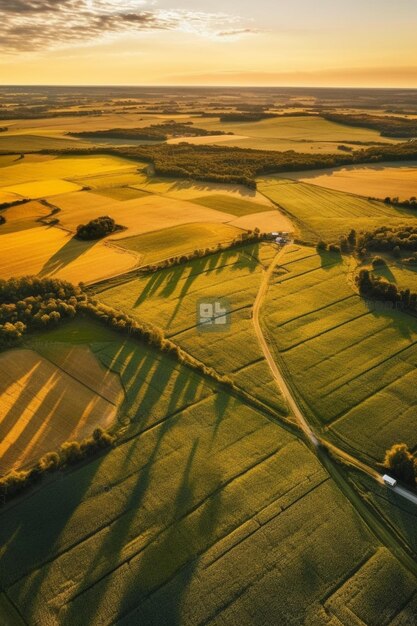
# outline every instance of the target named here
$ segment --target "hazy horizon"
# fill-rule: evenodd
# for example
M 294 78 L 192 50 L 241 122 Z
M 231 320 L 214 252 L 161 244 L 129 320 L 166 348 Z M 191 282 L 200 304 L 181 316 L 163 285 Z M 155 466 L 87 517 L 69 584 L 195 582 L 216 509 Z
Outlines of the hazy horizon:
M 122 6 L 115 0 L 65 0 L 59 4 L 48 0 L 0 0 L 2 19 L 0 26 L 0 82 L 4 84 L 160 86 L 253 86 L 371 88 L 417 88 L 417 46 L 414 35 L 414 27 L 417 20 L 417 5 L 410 0 L 400 0 L 394 4 L 386 0 L 353 0 L 349 3 L 320 0 L 317 4 L 301 0 L 296 4 L 283 0 L 259 0 L 255 9 L 250 1 L 210 2 L 209 8 L 200 0 L 183 0 L 178 5 L 170 0 L 126 0 Z

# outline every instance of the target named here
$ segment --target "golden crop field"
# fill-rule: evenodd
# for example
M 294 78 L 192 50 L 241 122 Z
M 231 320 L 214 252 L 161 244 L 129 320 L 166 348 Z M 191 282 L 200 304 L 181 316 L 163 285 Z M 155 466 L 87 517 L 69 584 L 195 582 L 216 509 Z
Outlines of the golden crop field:
M 5 473 L 16 467 L 21 467 L 37 461 L 46 452 L 57 449 L 61 443 L 89 436 L 97 425 L 107 427 L 113 423 L 124 393 L 117 376 L 105 370 L 88 348 L 81 347 L 70 349 L 55 346 L 41 356 L 32 350 L 22 349 L 0 353 L 1 391 L 0 414 L 0 472 Z
M 59 228 L 51 227 L 34 228 L 6 234 L 1 237 L 0 258 L 0 278 L 8 278 L 33 274 L 41 277 L 52 276 L 57 277 L 77 283 L 94 281 L 128 271 L 137 265 L 138 259 L 134 253 L 102 242 L 85 242 L 76 240 L 67 232 Z
M 37 201 L 32 201 L 21 205 L 13 206 L 2 211 L 1 215 L 6 219 L 6 223 L 2 225 L 0 233 L 3 234 L 17 232 L 28 228 L 32 228 L 43 225 L 39 220 L 43 219 L 51 213 L 50 209 Z M 17 199 L 15 196 L 12 201 Z
M 74 232 L 78 225 L 100 216 L 108 214 L 126 229 L 112 234 L 111 239 L 115 240 L 152 231 L 188 223 L 208 222 L 221 223 L 233 220 L 235 216 L 178 199 L 162 197 L 154 194 L 147 194 L 141 197 L 122 201 L 89 192 L 80 192 L 73 194 L 66 194 L 49 200 L 61 210 L 57 216 L 62 226 Z
M 302 172 L 286 173 L 284 177 L 330 189 L 361 195 L 368 197 L 384 198 L 388 196 L 393 197 L 398 197 L 402 200 L 417 196 L 417 164 L 413 161 L 406 164 L 400 163 L 390 163 L 366 165 L 346 166 L 332 169 L 314 170 Z

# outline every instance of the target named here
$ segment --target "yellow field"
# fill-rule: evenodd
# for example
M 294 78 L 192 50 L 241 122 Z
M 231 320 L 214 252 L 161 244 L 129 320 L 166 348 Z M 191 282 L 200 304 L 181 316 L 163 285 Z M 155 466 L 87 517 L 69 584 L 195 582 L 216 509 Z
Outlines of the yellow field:
M 232 142 L 234 146 L 237 141 L 248 139 L 248 137 L 243 135 L 224 135 L 221 134 L 217 135 L 206 136 L 184 137 L 175 137 L 170 139 L 165 143 L 172 144 L 178 144 L 184 142 L 196 145 L 214 144 Z
M 236 218 L 233 221 L 227 222 L 231 225 L 239 228 L 252 230 L 256 228 L 259 228 L 261 232 L 279 231 L 280 230 L 291 232 L 295 229 L 291 221 L 282 213 L 277 210 L 262 212 L 243 216 Z
M 38 201 L 33 201 L 20 205 L 14 206 L 2 211 L 0 214 L 6 218 L 6 223 L 0 226 L 0 235 L 3 235 L 9 232 L 14 232 L 28 228 L 33 228 L 41 224 L 37 223 L 38 219 L 43 218 L 50 214 L 50 210 Z
M 16 194 L 20 196 L 34 199 L 38 198 L 42 198 L 58 194 L 73 192 L 79 190 L 80 186 L 74 183 L 59 179 L 48 179 L 50 180 L 45 180 L 14 185 L 3 187 L 3 191 Z
M 0 353 L 0 383 L 2 392 L 0 402 L 0 469 L 2 473 L 38 460 L 44 453 L 57 449 L 62 442 L 89 436 L 98 425 L 108 428 L 115 419 L 123 394 L 119 377 L 103 368 L 87 347 L 68 348 L 63 346 L 51 350 L 58 366 L 31 350 L 21 349 Z
M 230 221 L 234 219 L 233 215 L 198 205 L 182 200 L 151 194 L 131 200 L 120 201 L 90 192 L 80 192 L 72 194 L 67 194 L 49 199 L 52 203 L 60 208 L 61 212 L 57 214 L 61 225 L 74 232 L 77 226 L 101 215 L 109 214 L 118 223 L 128 229 L 117 233 L 111 236 L 112 240 L 140 234 L 152 231 L 188 223 L 209 222 L 220 223 Z
M 111 156 L 91 156 L 87 155 L 78 157 L 68 156 L 38 161 L 34 162 L 30 160 L 23 159 L 12 165 L 0 168 L 0 188 L 31 182 L 47 181 L 53 179 L 69 179 L 96 174 L 104 174 L 108 172 L 136 170 L 137 163 L 120 158 Z
M 209 197 L 213 196 L 224 195 L 234 198 L 260 203 L 270 207 L 273 206 L 270 200 L 256 190 L 250 189 L 242 185 L 235 185 L 207 182 L 193 182 L 185 180 L 153 178 L 148 178 L 143 175 L 143 182 L 132 186 L 136 188 L 145 190 L 151 193 L 160 194 L 169 197 L 187 200 L 191 200 L 205 196 Z
M 3 235 L 1 239 L 0 254 L 0 278 L 8 278 L 32 274 L 42 276 L 54 276 L 76 283 L 81 282 L 90 282 L 109 277 L 129 270 L 137 264 L 137 258 L 135 254 L 130 252 L 102 242 L 84 242 L 73 239 L 72 235 L 61 229 L 55 228 L 39 227 L 35 229 L 28 229 Z
M 140 235 L 117 240 L 117 245 L 136 252 L 140 257 L 140 264 L 150 264 L 166 258 L 183 254 L 192 253 L 195 249 L 215 247 L 219 243 L 228 243 L 241 233 L 241 230 L 227 224 L 209 223 L 201 223 L 199 224 L 187 224 L 154 231 Z
M 408 199 L 413 196 L 417 197 L 417 162 L 410 162 L 406 165 L 395 163 L 349 166 L 331 169 L 286 173 L 284 177 L 340 191 L 348 192 L 369 197 L 383 198 L 387 196 L 395 197 L 397 196 L 401 199 Z

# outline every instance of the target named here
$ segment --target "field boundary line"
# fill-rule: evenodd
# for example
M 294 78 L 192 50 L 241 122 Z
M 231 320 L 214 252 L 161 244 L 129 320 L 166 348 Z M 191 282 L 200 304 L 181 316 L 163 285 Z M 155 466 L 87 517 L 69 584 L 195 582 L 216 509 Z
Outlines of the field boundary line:
M 322 336 L 332 332 L 337 329 L 349 324 L 354 321 L 356 321 L 370 314 L 370 312 L 368 311 L 364 313 L 344 321 L 338 324 L 320 332 L 317 334 L 309 337 L 294 344 L 287 348 L 281 348 L 280 351 L 281 353 L 285 353 L 304 344 L 306 344 Z

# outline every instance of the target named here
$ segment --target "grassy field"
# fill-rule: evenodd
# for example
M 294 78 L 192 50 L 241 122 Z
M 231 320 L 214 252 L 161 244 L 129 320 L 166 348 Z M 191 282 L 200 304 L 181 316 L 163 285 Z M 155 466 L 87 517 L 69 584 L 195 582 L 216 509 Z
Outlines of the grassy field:
M 108 245 L 102 242 L 85 242 L 76 240 L 67 232 L 61 229 L 53 227 L 38 227 L 5 234 L 1 237 L 0 258 L 0 278 L 7 278 L 26 275 L 30 272 L 41 277 L 50 276 L 59 277 L 76 283 L 83 282 L 95 281 L 127 271 L 137 265 L 138 259 L 135 254 L 117 247 Z
M 348 127 L 325 120 L 323 118 L 300 115 L 296 117 L 282 117 L 272 118 L 256 122 L 221 122 L 215 118 L 203 118 L 193 121 L 200 127 L 209 130 L 215 130 L 233 132 L 237 137 L 222 138 L 222 143 L 227 140 L 227 145 L 248 148 L 284 151 L 289 150 L 294 150 L 298 152 L 331 153 L 337 153 L 339 144 L 349 145 L 356 149 L 355 141 L 364 142 L 396 143 L 394 140 L 381 137 L 377 131 L 361 128 Z M 212 139 L 212 143 L 218 143 L 216 137 L 207 137 L 205 143 Z M 185 140 L 194 144 L 193 137 Z
M 118 407 L 123 399 L 123 391 L 118 377 L 102 367 L 88 348 L 43 343 L 38 345 L 38 352 L 27 349 L 10 350 L 0 354 L 1 401 L 0 406 L 0 473 L 4 473 L 35 462 L 46 452 L 57 449 L 61 443 L 90 436 L 97 425 L 107 428 L 114 424 Z
M 140 257 L 140 264 L 150 264 L 162 259 L 193 252 L 197 249 L 204 249 L 214 247 L 219 243 L 228 243 L 241 234 L 242 230 L 226 224 L 212 223 L 199 223 L 195 224 L 186 224 L 169 228 L 165 228 L 140 235 L 117 240 L 117 245 L 137 253 Z
M 412 291 L 417 292 L 417 272 L 415 268 L 417 266 L 406 265 L 393 259 L 391 255 L 385 255 L 386 265 L 373 268 L 370 263 L 363 263 L 361 266 L 371 269 L 374 274 L 383 278 L 388 281 L 396 284 L 400 289 L 404 289 L 408 288 Z
M 318 186 L 275 177 L 260 179 L 258 183 L 258 189 L 277 204 L 294 220 L 304 238 L 315 241 L 322 237 L 328 241 L 337 241 L 340 236 L 347 235 L 353 227 L 357 230 L 372 229 L 388 221 L 393 225 L 416 220 L 414 212 L 387 206 L 383 203 L 366 199 L 355 195 L 327 189 Z
M 395 163 L 349 166 L 331 169 L 297 172 L 285 174 L 285 178 L 289 178 L 299 181 L 331 189 L 370 197 L 383 198 L 387 196 L 398 197 L 403 200 L 417 195 L 417 164 L 413 161 L 406 164 Z
M 251 623 L 254 614 L 258 624 L 285 623 L 287 616 L 318 625 L 329 598 L 367 562 L 379 558 L 381 548 L 312 454 L 291 435 L 241 403 L 221 392 L 166 356 L 130 341 L 91 344 L 99 360 L 120 374 L 126 393 L 124 408 L 127 418 L 125 435 L 116 448 L 105 455 L 56 478 L 3 512 L 0 528 L 1 585 L 28 623 L 69 625 L 106 623 L 193 624 L 221 618 L 224 623 Z M 399 564 L 389 557 L 382 576 L 362 581 L 383 598 L 394 576 L 408 577 Z M 397 604 L 392 600 L 391 614 L 404 610 L 402 595 Z
M 335 437 L 338 443 L 357 455 L 373 461 L 381 461 L 387 448 L 397 441 L 405 441 L 413 448 L 417 446 L 416 423 L 414 405 L 417 400 L 417 371 L 415 367 L 417 355 L 417 320 L 403 313 L 379 308 L 363 301 L 352 289 L 351 267 L 344 262 L 338 262 L 329 254 L 320 257 L 312 249 L 291 247 L 288 251 L 269 291 L 263 312 L 264 324 L 277 356 L 295 388 L 302 398 L 312 418 L 324 427 L 328 436 Z
M 267 265 L 276 251 L 275 245 L 248 245 L 241 249 L 220 253 L 144 277 L 136 277 L 129 281 L 118 281 L 106 283 L 93 290 L 101 301 L 117 309 L 123 310 L 135 317 L 151 322 L 155 322 L 155 310 L 157 313 L 158 325 L 164 329 L 166 334 L 197 359 L 213 367 L 221 373 L 231 375 L 243 388 L 282 413 L 286 413 L 287 409 L 265 363 L 254 333 L 251 317 L 251 309 L 262 278 L 262 267 Z M 206 298 L 226 298 L 231 312 L 231 325 L 218 333 L 201 332 L 197 306 Z

